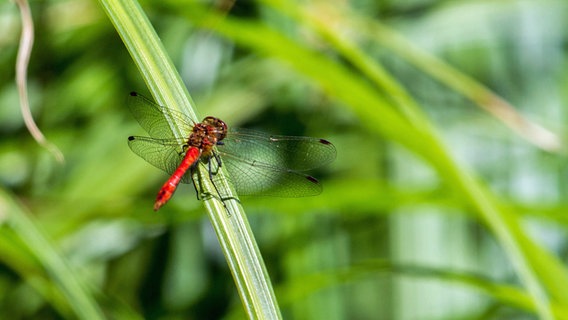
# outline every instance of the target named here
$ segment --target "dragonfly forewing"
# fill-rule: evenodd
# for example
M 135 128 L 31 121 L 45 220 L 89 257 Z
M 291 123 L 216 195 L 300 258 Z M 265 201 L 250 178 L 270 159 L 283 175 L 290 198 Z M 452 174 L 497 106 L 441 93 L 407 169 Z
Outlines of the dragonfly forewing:
M 182 132 L 190 133 L 194 125 L 193 123 L 189 121 L 186 115 L 171 109 L 159 106 L 147 98 L 137 93 L 132 92 L 127 104 L 130 111 L 141 126 L 152 138 L 161 139 L 168 139 L 175 138 L 170 126 L 171 122 L 177 125 Z
M 222 157 L 222 164 L 227 170 L 229 174 L 231 182 L 239 195 L 256 195 L 286 197 L 300 197 L 317 195 L 322 192 L 322 186 L 316 179 L 300 172 L 275 166 L 255 160 L 249 160 L 234 155 L 224 154 Z
M 268 135 L 251 130 L 238 129 L 230 131 L 223 141 L 223 145 L 218 146 L 219 151 L 223 154 L 238 157 L 248 162 L 259 161 L 273 167 L 284 169 L 289 169 L 299 171 L 304 171 L 323 166 L 333 161 L 336 156 L 336 150 L 334 146 L 326 140 L 316 138 L 273 135 Z

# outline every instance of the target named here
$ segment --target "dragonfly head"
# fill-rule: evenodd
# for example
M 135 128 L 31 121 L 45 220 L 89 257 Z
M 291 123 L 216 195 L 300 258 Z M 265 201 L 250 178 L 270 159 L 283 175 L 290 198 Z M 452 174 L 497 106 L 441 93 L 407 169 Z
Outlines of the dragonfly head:
M 210 116 L 208 116 L 201 122 L 206 125 L 214 128 L 214 133 L 217 139 L 217 141 L 221 141 L 222 140 L 226 137 L 227 131 L 227 127 L 226 123 L 218 118 Z

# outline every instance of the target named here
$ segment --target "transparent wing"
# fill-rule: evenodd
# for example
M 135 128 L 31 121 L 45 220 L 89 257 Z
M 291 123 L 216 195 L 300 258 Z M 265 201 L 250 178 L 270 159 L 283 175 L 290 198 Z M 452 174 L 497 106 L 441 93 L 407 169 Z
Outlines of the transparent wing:
M 231 130 L 218 149 L 221 153 L 241 159 L 246 163 L 258 162 L 263 163 L 268 167 L 283 170 L 304 171 L 319 167 L 332 162 L 336 156 L 336 150 L 334 146 L 326 140 L 317 138 L 288 136 L 268 135 L 254 131 L 242 129 Z
M 132 151 L 147 162 L 171 175 L 176 169 L 182 161 L 184 155 L 184 151 L 182 147 L 184 141 L 180 141 L 173 139 L 156 139 L 147 137 L 135 136 L 128 137 L 128 144 Z M 182 179 L 182 183 L 191 183 L 191 178 L 189 172 Z
M 187 116 L 174 110 L 159 106 L 151 100 L 133 91 L 127 101 L 128 108 L 143 129 L 145 129 L 151 137 L 159 139 L 169 139 L 174 137 L 169 124 L 172 120 L 175 124 L 181 125 L 180 130 L 188 135 L 192 132 L 193 124 Z M 169 117 L 171 121 L 167 121 Z
M 322 166 L 334 160 L 336 155 L 335 147 L 328 141 L 316 138 L 268 135 L 256 131 L 237 129 L 230 132 L 217 148 L 222 160 L 222 165 L 226 167 L 237 192 L 241 195 L 262 195 L 288 197 L 295 197 L 312 196 L 321 193 L 322 189 L 321 184 L 314 178 L 301 172 Z
M 228 171 L 232 182 L 236 190 L 239 195 L 259 195 L 285 197 L 300 197 L 317 195 L 321 193 L 322 189 L 321 185 L 318 180 L 312 177 L 296 171 L 274 166 L 257 161 L 247 159 L 233 155 L 226 154 L 222 154 L 222 164 Z M 227 195 L 220 189 L 221 197 Z

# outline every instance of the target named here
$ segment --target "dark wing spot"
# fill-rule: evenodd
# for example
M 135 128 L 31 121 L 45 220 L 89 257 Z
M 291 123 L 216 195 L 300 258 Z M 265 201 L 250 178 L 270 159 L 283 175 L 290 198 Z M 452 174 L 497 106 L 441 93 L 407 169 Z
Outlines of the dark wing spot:
M 133 136 L 129 136 L 128 139 L 130 141 L 135 140 L 135 137 Z
M 326 145 L 331 145 L 331 142 L 327 140 L 323 139 L 320 139 L 319 142 Z
M 319 181 L 314 177 L 310 176 L 306 176 L 306 180 L 307 179 L 311 182 L 317 184 L 319 184 Z
M 130 91 L 130 96 L 138 96 L 138 93 L 137 93 L 133 91 L 131 93 Z

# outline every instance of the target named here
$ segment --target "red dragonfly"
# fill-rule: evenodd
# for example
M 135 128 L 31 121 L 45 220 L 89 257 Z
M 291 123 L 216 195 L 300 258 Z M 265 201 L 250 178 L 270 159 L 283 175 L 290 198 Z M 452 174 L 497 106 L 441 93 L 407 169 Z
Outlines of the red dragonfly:
M 223 120 L 209 116 L 199 123 L 195 123 L 182 113 L 158 105 L 149 99 L 133 91 L 128 102 L 129 109 L 139 123 L 151 137 L 132 136 L 128 137 L 128 144 L 132 151 L 151 164 L 171 175 L 159 191 L 153 209 L 157 210 L 169 200 L 180 182 L 187 183 L 193 182 L 197 190 L 197 176 L 194 180 L 195 167 L 200 163 L 204 164 L 221 200 L 227 198 L 227 193 L 220 189 L 216 180 L 216 174 L 221 166 L 225 167 L 230 175 L 231 181 L 239 195 L 261 195 L 291 197 L 313 196 L 321 193 L 322 187 L 317 179 L 301 172 L 322 166 L 334 160 L 336 155 L 335 147 L 329 141 L 317 138 L 269 135 L 254 131 L 242 129 L 229 129 Z M 174 136 L 169 125 L 170 121 L 175 122 L 181 131 L 188 136 L 180 140 Z

